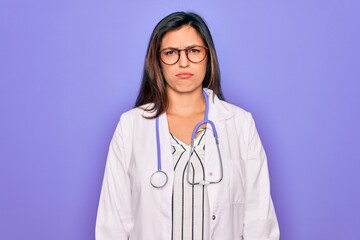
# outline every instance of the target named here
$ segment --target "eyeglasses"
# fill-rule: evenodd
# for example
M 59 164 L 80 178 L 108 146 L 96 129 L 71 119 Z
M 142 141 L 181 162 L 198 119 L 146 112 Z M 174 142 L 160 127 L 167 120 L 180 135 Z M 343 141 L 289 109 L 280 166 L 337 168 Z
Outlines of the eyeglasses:
M 171 65 L 175 64 L 179 61 L 181 53 L 181 51 L 185 51 L 186 56 L 189 61 L 193 63 L 198 63 L 204 60 L 207 54 L 208 50 L 208 48 L 201 46 L 192 46 L 185 49 L 180 49 L 168 48 L 164 49 L 159 52 L 159 56 L 162 62 L 167 65 Z

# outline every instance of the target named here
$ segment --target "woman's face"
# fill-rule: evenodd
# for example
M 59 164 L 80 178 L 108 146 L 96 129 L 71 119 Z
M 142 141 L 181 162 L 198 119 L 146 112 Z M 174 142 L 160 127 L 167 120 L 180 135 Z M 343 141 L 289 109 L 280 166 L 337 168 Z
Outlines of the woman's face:
M 195 63 L 189 61 L 186 55 L 186 51 L 181 51 L 180 57 L 177 63 L 172 65 L 168 65 L 160 61 L 163 75 L 167 84 L 167 92 L 172 91 L 179 93 L 189 93 L 201 90 L 206 71 L 207 59 L 207 55 L 201 62 Z M 166 49 L 187 49 L 193 46 L 201 46 L 206 47 L 200 36 L 192 26 L 185 25 L 177 29 L 169 32 L 164 35 L 160 49 L 160 51 Z

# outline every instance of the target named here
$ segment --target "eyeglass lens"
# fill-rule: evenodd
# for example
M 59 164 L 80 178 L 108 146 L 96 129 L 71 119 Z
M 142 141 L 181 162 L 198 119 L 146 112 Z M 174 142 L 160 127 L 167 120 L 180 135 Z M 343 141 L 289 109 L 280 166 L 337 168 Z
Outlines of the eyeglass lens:
M 170 65 L 177 63 L 180 59 L 181 51 L 185 51 L 187 58 L 190 62 L 197 63 L 202 62 L 205 58 L 207 53 L 207 49 L 205 47 L 199 46 L 195 46 L 190 48 L 184 49 L 173 49 L 171 48 L 162 50 L 160 53 L 160 57 L 163 63 Z

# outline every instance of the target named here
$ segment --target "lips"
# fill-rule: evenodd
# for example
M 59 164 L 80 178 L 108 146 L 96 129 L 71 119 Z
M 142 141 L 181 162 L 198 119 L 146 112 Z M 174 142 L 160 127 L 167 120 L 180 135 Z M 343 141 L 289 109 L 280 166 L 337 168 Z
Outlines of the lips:
M 182 72 L 175 75 L 177 76 L 177 77 L 181 79 L 185 79 L 189 78 L 193 76 L 193 74 L 188 72 Z

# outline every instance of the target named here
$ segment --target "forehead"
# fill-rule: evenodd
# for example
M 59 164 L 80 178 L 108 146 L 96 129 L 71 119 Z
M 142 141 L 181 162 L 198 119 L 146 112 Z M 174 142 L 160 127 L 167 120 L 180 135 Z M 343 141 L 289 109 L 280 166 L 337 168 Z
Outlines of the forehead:
M 200 35 L 192 26 L 184 25 L 179 28 L 169 32 L 165 34 L 162 40 L 161 47 L 161 49 L 168 48 L 185 48 L 194 45 L 199 45 L 203 46 L 205 44 L 204 43 Z

